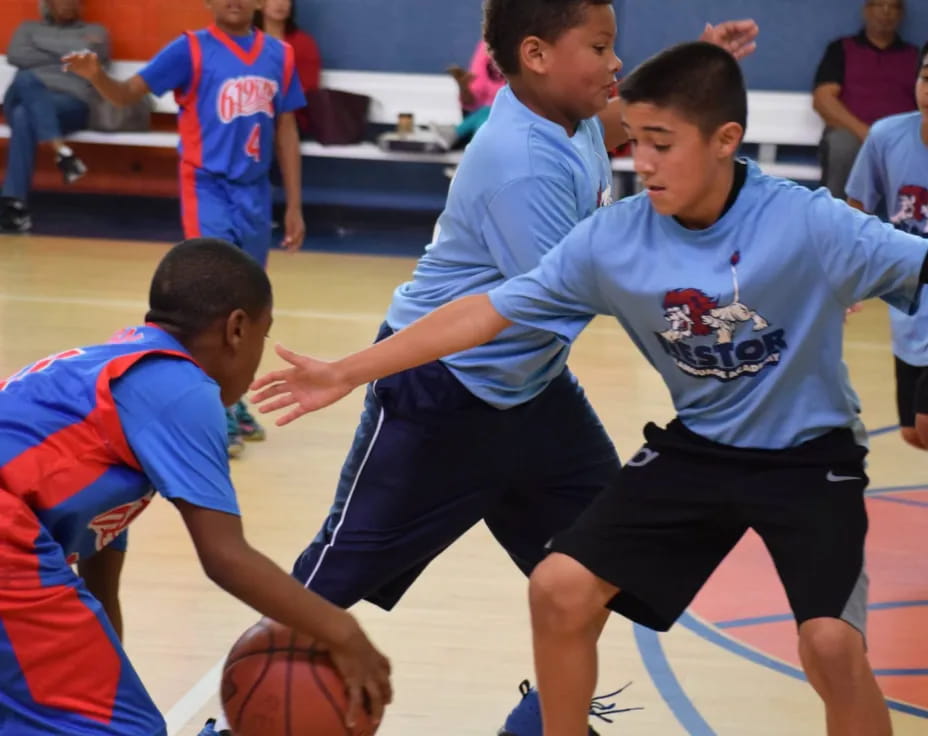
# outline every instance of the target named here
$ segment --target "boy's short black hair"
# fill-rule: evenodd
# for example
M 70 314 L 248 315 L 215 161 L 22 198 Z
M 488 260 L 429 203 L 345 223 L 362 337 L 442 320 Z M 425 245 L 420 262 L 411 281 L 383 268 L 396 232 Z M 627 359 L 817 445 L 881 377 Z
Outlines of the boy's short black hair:
M 175 245 L 164 257 L 158 266 L 151 282 L 148 311 L 145 320 L 172 329 L 183 337 L 193 337 L 209 328 L 219 319 L 224 318 L 237 309 L 242 309 L 253 319 L 257 319 L 271 305 L 272 295 L 270 282 L 261 265 L 239 248 L 223 240 L 214 238 L 192 238 Z
M 730 53 L 719 47 L 705 42 L 688 42 L 671 47 L 645 61 L 620 83 L 619 94 L 628 103 L 645 102 L 664 108 L 674 108 L 700 129 L 704 136 L 711 136 L 721 125 L 733 121 L 747 128 L 747 95 L 740 65 Z
M 529 36 L 536 36 L 552 44 L 563 34 L 583 22 L 586 7 L 596 5 L 610 5 L 613 0 L 484 0 L 484 38 L 499 69 L 506 75 L 514 75 L 520 72 L 519 49 L 522 41 Z

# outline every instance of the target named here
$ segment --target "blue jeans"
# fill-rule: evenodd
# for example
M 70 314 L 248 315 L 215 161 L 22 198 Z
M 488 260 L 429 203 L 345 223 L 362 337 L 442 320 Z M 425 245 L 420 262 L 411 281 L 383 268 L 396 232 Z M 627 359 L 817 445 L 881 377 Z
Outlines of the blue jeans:
M 11 129 L 7 170 L 2 190 L 2 196 L 24 200 L 29 190 L 34 168 L 36 147 L 40 143 L 63 137 L 86 126 L 90 107 L 85 102 L 68 94 L 49 90 L 33 72 L 21 69 L 16 74 L 3 100 L 5 117 Z

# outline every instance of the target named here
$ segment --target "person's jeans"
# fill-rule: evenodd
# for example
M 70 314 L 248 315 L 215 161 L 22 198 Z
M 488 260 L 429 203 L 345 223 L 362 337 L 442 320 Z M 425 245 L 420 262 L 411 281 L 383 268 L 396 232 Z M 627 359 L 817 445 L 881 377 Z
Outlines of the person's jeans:
M 89 111 L 88 104 L 69 94 L 49 90 L 33 72 L 21 69 L 16 74 L 3 99 L 4 114 L 11 130 L 7 168 L 2 190 L 2 196 L 24 200 L 29 190 L 34 167 L 36 147 L 40 143 L 58 138 L 86 127 Z

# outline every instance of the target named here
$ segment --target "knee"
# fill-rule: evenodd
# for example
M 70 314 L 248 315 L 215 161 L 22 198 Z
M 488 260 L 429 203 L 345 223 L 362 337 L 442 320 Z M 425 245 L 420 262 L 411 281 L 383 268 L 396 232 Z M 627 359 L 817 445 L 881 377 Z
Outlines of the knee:
M 923 435 L 928 436 L 928 427 L 924 428 L 925 432 L 921 433 L 914 427 L 902 427 L 900 431 L 901 436 L 904 441 L 907 444 L 918 449 L 925 449 L 926 445 L 924 444 Z
M 25 91 L 30 91 L 40 87 L 44 89 L 45 86 L 33 71 L 26 69 L 21 69 L 16 72 L 10 84 L 9 90 L 17 93 L 21 93 Z
M 598 619 L 607 601 L 601 590 L 601 581 L 582 565 L 568 556 L 556 553 L 550 555 L 537 566 L 530 577 L 529 586 L 529 596 L 533 620 L 547 628 L 556 628 L 562 630 L 582 630 Z
M 866 659 L 863 635 L 857 630 L 845 622 L 838 619 L 821 618 L 808 621 L 801 625 L 799 634 L 800 652 L 804 662 L 813 666 L 824 674 L 830 673 L 842 676 L 848 675 L 858 670 L 860 662 Z

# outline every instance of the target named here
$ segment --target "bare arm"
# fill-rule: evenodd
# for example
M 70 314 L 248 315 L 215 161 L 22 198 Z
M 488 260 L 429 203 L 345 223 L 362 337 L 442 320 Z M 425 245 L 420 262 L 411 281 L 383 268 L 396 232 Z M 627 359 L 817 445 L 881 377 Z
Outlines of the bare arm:
M 746 57 L 756 50 L 756 39 L 759 33 L 759 27 L 753 19 L 725 21 L 714 26 L 707 23 L 699 39 L 720 46 L 739 59 Z M 625 143 L 628 138 L 622 125 L 621 107 L 617 100 L 613 100 L 598 114 L 604 126 L 604 137 L 607 150 L 611 150 Z
M 286 203 L 284 248 L 290 251 L 299 250 L 305 237 L 305 227 L 302 212 L 301 169 L 301 157 L 298 127 L 293 112 L 282 113 L 278 119 L 276 135 L 277 156 L 285 190 Z
M 8 62 L 13 66 L 22 69 L 28 69 L 39 66 L 54 64 L 58 62 L 58 55 L 48 50 L 40 48 L 33 42 L 32 31 L 34 24 L 30 23 L 23 23 L 17 29 L 10 42 L 6 53 Z
M 205 573 L 217 585 L 262 614 L 328 645 L 332 658 L 346 682 L 352 701 L 349 725 L 362 706 L 365 696 L 370 699 L 375 722 L 382 718 L 383 708 L 392 698 L 389 663 L 372 645 L 352 615 L 305 588 L 265 556 L 250 546 L 245 540 L 240 517 L 195 506 L 183 501 L 176 501 L 177 506 L 189 531 Z
M 106 547 L 92 556 L 78 562 L 78 573 L 83 579 L 89 591 L 102 605 L 120 640 L 123 638 L 123 624 L 119 599 L 119 583 L 125 557 L 125 551 Z
M 443 306 L 387 339 L 333 363 L 329 363 L 298 355 L 278 345 L 277 352 L 294 367 L 270 373 L 257 380 L 251 388 L 260 391 L 254 398 L 263 413 L 289 407 L 294 407 L 276 422 L 279 426 L 286 424 L 305 414 L 333 403 L 360 385 L 487 342 L 513 323 L 498 314 L 487 294 L 463 297 Z
M 127 80 L 117 80 L 109 76 L 103 69 L 97 54 L 92 52 L 76 52 L 65 56 L 61 60 L 66 70 L 76 74 L 88 80 L 104 98 L 114 104 L 123 106 L 133 104 L 150 92 L 149 87 L 142 77 L 136 74 Z
M 833 82 L 819 84 L 813 91 L 813 107 L 829 127 L 843 128 L 849 130 L 863 142 L 869 131 L 869 126 L 853 114 L 840 100 L 841 85 Z

